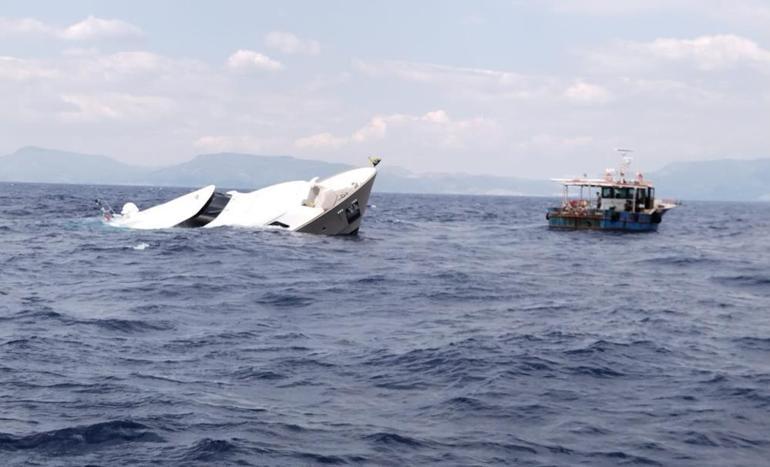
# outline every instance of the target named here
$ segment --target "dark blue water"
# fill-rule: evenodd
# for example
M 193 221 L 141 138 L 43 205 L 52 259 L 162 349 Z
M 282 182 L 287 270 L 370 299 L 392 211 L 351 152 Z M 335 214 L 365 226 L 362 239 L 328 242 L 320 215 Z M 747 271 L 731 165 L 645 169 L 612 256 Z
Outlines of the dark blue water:
M 131 231 L 103 226 L 92 201 L 100 196 L 118 206 L 129 198 L 143 207 L 179 194 L 182 190 L 0 184 L 0 455 L 5 465 L 309 465 L 332 464 L 409 465 L 767 465 L 770 455 L 770 204 L 690 203 L 668 214 L 658 233 L 630 235 L 546 230 L 544 211 L 553 200 L 505 197 L 374 195 L 358 238 L 330 238 L 283 232 L 234 229 Z

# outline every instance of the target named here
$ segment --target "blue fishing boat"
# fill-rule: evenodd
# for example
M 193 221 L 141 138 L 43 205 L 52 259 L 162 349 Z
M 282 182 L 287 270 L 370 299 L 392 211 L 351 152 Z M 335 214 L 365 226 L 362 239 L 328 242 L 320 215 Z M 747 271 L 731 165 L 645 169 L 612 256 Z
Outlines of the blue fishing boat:
M 553 179 L 563 185 L 563 198 L 560 206 L 548 209 L 546 216 L 550 228 L 575 230 L 580 229 L 639 232 L 655 231 L 667 211 L 677 206 L 677 202 L 660 200 L 656 198 L 654 185 L 639 173 L 632 179 L 626 177 L 630 163 L 630 158 L 625 156 L 620 170 L 607 169 L 603 178 L 593 179 L 587 178 Z M 571 196 L 570 188 L 579 189 L 579 197 Z M 619 150 L 625 154 L 631 150 Z

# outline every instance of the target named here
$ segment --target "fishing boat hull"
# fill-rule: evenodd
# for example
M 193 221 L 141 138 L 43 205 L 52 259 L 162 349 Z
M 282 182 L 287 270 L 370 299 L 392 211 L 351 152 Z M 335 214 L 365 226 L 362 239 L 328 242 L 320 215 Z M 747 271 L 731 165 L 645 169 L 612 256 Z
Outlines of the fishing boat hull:
M 558 208 L 551 208 L 546 215 L 550 229 L 573 230 L 594 230 L 640 232 L 656 231 L 665 211 L 654 211 L 650 213 L 617 211 L 571 212 Z

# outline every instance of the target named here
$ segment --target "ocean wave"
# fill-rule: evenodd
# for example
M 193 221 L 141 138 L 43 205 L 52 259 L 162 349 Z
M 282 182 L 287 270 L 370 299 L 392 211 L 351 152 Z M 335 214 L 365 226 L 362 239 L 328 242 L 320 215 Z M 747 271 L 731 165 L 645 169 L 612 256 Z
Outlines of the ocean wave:
M 375 194 L 378 209 L 368 212 L 358 239 L 333 239 L 284 232 L 242 229 L 136 231 L 104 228 L 82 187 L 0 185 L 2 240 L 0 290 L 1 450 L 5 464 L 106 465 L 619 465 L 650 464 L 698 466 L 725 463 L 760 465 L 770 457 L 770 445 L 763 437 L 770 400 L 770 373 L 765 364 L 770 347 L 767 230 L 770 208 L 757 205 L 696 205 L 671 213 L 655 236 L 549 231 L 541 217 L 552 200 L 527 198 L 447 197 Z M 118 204 L 128 198 L 145 207 L 178 191 L 137 187 L 104 187 L 104 198 Z M 730 227 L 732 215 L 746 220 L 740 229 Z M 11 217 L 3 207 L 31 213 Z M 142 244 L 152 245 L 141 253 L 130 248 Z M 739 238 L 722 235 L 726 225 Z
M 81 454 L 86 450 L 98 448 L 102 446 L 124 443 L 162 443 L 164 439 L 152 431 L 146 426 L 130 420 L 117 420 L 89 425 L 78 426 L 25 435 L 16 435 L 4 433 L 0 433 L 0 450 L 12 451 L 23 450 L 33 450 L 52 455 Z
M 276 380 L 287 379 L 286 375 L 272 371 L 266 370 L 260 370 L 252 368 L 243 368 L 245 369 L 235 370 L 232 374 L 233 377 L 240 380 Z
M 713 280 L 719 283 L 726 285 L 743 287 L 762 288 L 762 290 L 766 290 L 767 286 L 770 285 L 770 276 L 762 275 L 756 275 L 738 274 L 740 275 L 724 276 L 717 276 L 713 277 Z
M 348 458 L 335 455 L 330 455 L 307 452 L 292 452 L 291 457 L 298 461 L 299 465 L 339 465 L 351 463 L 359 463 L 366 458 L 355 456 Z
M 567 367 L 568 371 L 575 375 L 584 375 L 601 378 L 612 378 L 625 376 L 625 374 L 611 368 L 593 365 L 579 365 L 581 366 Z
M 753 350 L 758 350 L 770 352 L 770 337 L 762 337 L 745 336 L 732 339 L 733 342 L 742 347 Z
M 671 351 L 665 347 L 656 344 L 649 340 L 643 340 L 628 342 L 615 342 L 599 339 L 585 347 L 563 351 L 565 355 L 591 357 L 607 353 L 613 353 L 637 356 L 644 353 L 648 353 L 663 354 Z
M 646 457 L 632 454 L 622 451 L 596 451 L 588 453 L 587 458 L 597 460 L 601 459 L 609 461 L 617 465 L 642 465 L 663 466 L 664 464 L 656 460 Z
M 425 446 L 427 443 L 418 439 L 393 432 L 378 432 L 363 436 L 363 439 L 375 445 L 382 446 L 404 448 L 402 447 L 411 448 L 419 448 Z
M 461 412 L 470 411 L 483 411 L 491 408 L 491 406 L 476 398 L 463 396 L 458 396 L 445 401 L 440 404 L 452 410 L 456 410 Z
M 75 321 L 80 324 L 92 325 L 108 331 L 130 334 L 137 333 L 141 333 L 155 331 L 167 331 L 174 328 L 173 323 L 166 321 L 132 320 L 124 319 L 110 318 L 108 319 L 97 319 L 81 320 Z
M 165 331 L 173 329 L 173 324 L 167 321 L 134 320 L 114 318 L 78 319 L 70 315 L 55 311 L 46 305 L 35 310 L 31 310 L 27 309 L 5 318 L 0 317 L 0 319 L 41 322 L 47 320 L 56 321 L 65 326 L 94 326 L 107 331 L 118 332 L 127 334 L 154 331 Z
M 288 308 L 305 307 L 311 305 L 314 301 L 314 299 L 308 296 L 292 293 L 282 293 L 268 292 L 255 302 L 265 305 L 282 308 Z
M 698 266 L 707 267 L 712 267 L 716 268 L 724 265 L 724 259 L 713 258 L 696 253 L 689 255 L 678 255 L 656 256 L 642 259 L 637 261 L 637 264 L 647 264 L 660 267 L 661 266 L 668 265 L 680 267 L 694 267 Z
M 226 440 L 216 439 L 204 438 L 193 445 L 182 453 L 180 460 L 191 462 L 222 463 L 227 460 L 235 454 L 242 451 L 235 443 Z M 238 465 L 252 465 L 241 461 Z

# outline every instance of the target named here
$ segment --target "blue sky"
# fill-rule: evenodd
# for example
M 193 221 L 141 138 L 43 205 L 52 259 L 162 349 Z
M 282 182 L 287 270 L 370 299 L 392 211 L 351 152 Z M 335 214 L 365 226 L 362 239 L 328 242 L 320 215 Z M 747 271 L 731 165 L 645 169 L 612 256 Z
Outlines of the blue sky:
M 0 10 L 0 137 L 0 153 L 9 153 L 26 144 L 103 154 L 136 164 L 161 165 L 187 160 L 199 153 L 226 151 L 291 155 L 340 162 L 363 163 L 368 155 L 379 154 L 388 163 L 421 172 L 444 171 L 539 177 L 597 173 L 616 163 L 615 146 L 634 147 L 637 166 L 650 171 L 675 160 L 768 157 L 770 118 L 770 2 L 755 0 L 541 0 L 539 1 L 401 1 L 161 2 L 33 1 L 5 2 Z

